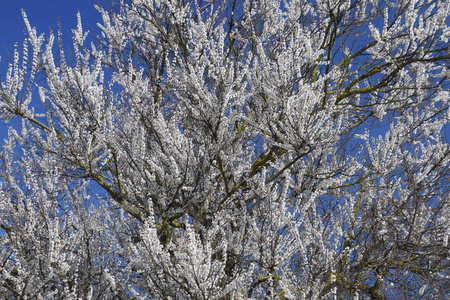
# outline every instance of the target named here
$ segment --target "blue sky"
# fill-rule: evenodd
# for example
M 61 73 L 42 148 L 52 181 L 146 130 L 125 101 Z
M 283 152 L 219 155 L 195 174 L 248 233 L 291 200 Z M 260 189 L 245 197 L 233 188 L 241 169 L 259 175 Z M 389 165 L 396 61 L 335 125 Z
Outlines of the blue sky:
M 49 33 L 49 26 L 56 33 L 58 29 L 58 16 L 61 22 L 63 37 L 63 41 L 68 49 L 71 44 L 71 30 L 76 28 L 77 18 L 77 11 L 80 11 L 84 30 L 89 30 L 93 29 L 98 31 L 97 23 L 101 22 L 101 17 L 97 10 L 94 8 L 94 4 L 100 3 L 103 7 L 107 8 L 111 0 L 0 0 L 0 53 L 1 59 L 0 64 L 0 81 L 4 80 L 8 64 L 8 59 L 12 59 L 15 42 L 21 48 L 24 37 L 23 17 L 21 11 L 24 8 L 32 27 L 36 27 L 38 33 L 44 33 L 47 37 Z M 7 125 L 0 121 L 0 145 L 7 134 Z
M 0 0 L 0 20 L 1 24 L 0 29 L 0 43 L 1 67 L 2 75 L 5 74 L 8 61 L 8 54 L 12 55 L 14 48 L 14 43 L 22 44 L 24 36 L 23 31 L 23 21 L 21 9 L 25 9 L 28 18 L 32 27 L 36 27 L 39 34 L 43 32 L 48 35 L 50 26 L 55 33 L 58 28 L 57 24 L 58 16 L 61 21 L 63 36 L 63 40 L 68 46 L 71 41 L 71 37 L 70 30 L 76 27 L 76 21 L 77 9 L 81 14 L 84 29 L 94 29 L 98 30 L 96 24 L 101 21 L 101 17 L 94 7 L 94 4 L 99 3 L 106 7 L 105 3 L 111 2 L 108 0 Z

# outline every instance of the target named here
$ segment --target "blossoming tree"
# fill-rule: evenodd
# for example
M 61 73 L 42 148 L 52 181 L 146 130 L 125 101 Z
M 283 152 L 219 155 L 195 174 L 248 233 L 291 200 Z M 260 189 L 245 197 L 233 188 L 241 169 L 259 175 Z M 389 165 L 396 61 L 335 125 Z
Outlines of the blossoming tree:
M 82 28 L 81 16 L 73 33 L 73 57 L 64 52 L 61 34 L 39 35 L 24 16 L 27 35 L 22 47 L 17 47 L 9 69 L 1 84 L 0 103 L 1 122 L 13 121 L 0 153 L 0 296 L 10 299 L 357 299 L 443 299 L 450 296 L 450 195 L 450 151 L 446 129 L 450 118 L 449 77 L 450 2 L 446 0 L 315 0 L 241 0 L 225 1 L 134 0 L 118 2 L 110 12 L 98 6 L 102 18 L 99 35 L 93 40 Z

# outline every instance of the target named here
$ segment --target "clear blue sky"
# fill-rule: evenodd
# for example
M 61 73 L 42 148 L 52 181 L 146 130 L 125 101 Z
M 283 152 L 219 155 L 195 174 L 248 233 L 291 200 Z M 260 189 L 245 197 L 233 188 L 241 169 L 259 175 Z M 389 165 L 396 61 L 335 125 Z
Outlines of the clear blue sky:
M 1 59 L 0 64 L 0 81 L 4 80 L 8 64 L 8 59 L 12 59 L 15 42 L 21 48 L 24 37 L 24 32 L 23 19 L 21 10 L 24 8 L 32 27 L 36 27 L 38 34 L 43 33 L 48 37 L 49 31 L 49 27 L 56 33 L 58 29 L 58 16 L 60 20 L 63 36 L 63 42 L 68 49 L 71 44 L 71 30 L 76 28 L 77 20 L 77 10 L 80 11 L 83 25 L 83 30 L 89 30 L 94 29 L 97 33 L 99 30 L 96 24 L 101 22 L 101 16 L 93 5 L 98 3 L 107 9 L 111 0 L 0 0 L 0 53 Z M 3 140 L 6 136 L 7 132 L 7 126 L 0 120 L 0 145 L 3 144 Z
M 77 9 L 81 14 L 84 30 L 93 28 L 98 31 L 97 23 L 101 21 L 101 17 L 94 7 L 94 4 L 99 3 L 106 8 L 106 4 L 111 0 L 0 0 L 0 40 L 1 70 L 4 75 L 8 60 L 8 53 L 12 55 L 14 48 L 14 43 L 17 42 L 21 45 L 24 37 L 23 30 L 23 21 L 21 9 L 25 9 L 28 18 L 32 27 L 36 27 L 38 33 L 44 32 L 47 36 L 50 26 L 56 33 L 58 28 L 57 21 L 58 16 L 61 21 L 63 36 L 63 40 L 68 46 L 71 41 L 71 29 L 76 28 L 76 19 Z

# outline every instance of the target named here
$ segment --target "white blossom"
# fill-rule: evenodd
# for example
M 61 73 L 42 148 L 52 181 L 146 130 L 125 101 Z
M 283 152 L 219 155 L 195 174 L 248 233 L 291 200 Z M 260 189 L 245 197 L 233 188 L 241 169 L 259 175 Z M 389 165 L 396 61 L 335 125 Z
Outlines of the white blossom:
M 448 195 L 450 156 L 448 141 L 449 102 L 448 81 L 449 2 L 444 0 L 395 2 L 355 0 L 329 1 L 209 1 L 120 1 L 113 10 L 97 7 L 101 18 L 98 38 L 83 29 L 81 13 L 77 15 L 77 26 L 72 32 L 73 50 L 67 53 L 60 34 L 39 35 L 22 12 L 27 35 L 22 47 L 16 46 L 0 92 L 0 122 L 21 119 L 10 127 L 0 152 L 0 295 L 9 299 L 349 299 L 448 298 L 450 212 Z

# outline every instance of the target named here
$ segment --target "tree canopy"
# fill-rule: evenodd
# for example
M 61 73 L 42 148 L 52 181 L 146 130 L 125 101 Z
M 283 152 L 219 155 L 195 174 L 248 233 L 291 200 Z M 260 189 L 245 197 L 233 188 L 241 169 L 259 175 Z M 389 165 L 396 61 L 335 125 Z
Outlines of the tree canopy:
M 450 148 L 448 143 L 450 56 L 450 2 L 446 0 L 275 0 L 123 0 L 108 8 L 97 7 L 102 20 L 96 35 L 84 31 L 79 14 L 71 51 L 64 50 L 61 31 L 38 34 L 23 12 L 26 34 L 23 46 L 17 47 L 0 91 L 0 122 L 12 122 L 0 153 L 0 296 L 6 299 L 446 299 L 450 297 L 450 181 Z

